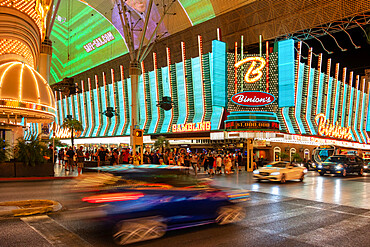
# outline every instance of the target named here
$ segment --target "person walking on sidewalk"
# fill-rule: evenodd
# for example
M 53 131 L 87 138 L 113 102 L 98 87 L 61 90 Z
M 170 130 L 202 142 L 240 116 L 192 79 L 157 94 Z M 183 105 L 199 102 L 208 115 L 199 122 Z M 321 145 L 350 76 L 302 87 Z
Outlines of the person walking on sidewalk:
M 85 154 L 84 156 L 83 150 L 83 146 L 79 146 L 81 147 L 77 150 L 77 161 L 78 177 L 81 173 L 84 165 Z
M 72 170 L 73 172 L 73 165 L 74 159 L 73 161 L 75 153 L 72 147 L 73 146 L 70 146 L 66 154 L 68 159 L 68 168 L 67 172 L 68 171 Z

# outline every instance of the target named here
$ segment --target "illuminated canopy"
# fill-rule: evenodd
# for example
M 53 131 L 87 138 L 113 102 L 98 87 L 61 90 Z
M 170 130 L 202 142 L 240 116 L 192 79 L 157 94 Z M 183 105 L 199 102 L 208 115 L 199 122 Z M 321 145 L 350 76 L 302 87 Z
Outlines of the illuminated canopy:
M 0 115 L 6 115 L 22 117 L 32 118 L 46 121 L 53 120 L 55 116 L 55 102 L 53 94 L 50 87 L 40 74 L 27 64 L 19 62 L 8 62 L 0 65 Z
M 115 4 L 116 0 L 70 0 L 66 1 L 61 1 L 54 26 L 50 38 L 53 42 L 53 52 L 50 84 L 61 81 L 65 77 L 73 76 L 111 60 L 127 53 L 127 49 L 123 37 L 123 33 L 120 21 Z M 176 13 L 176 15 L 167 15 L 164 20 L 159 32 L 162 34 L 166 32 L 166 36 L 174 34 L 192 26 L 206 21 L 237 8 L 241 7 L 255 1 L 256 0 L 235 0 L 231 5 L 229 1 L 209 0 L 177 0 L 171 7 L 171 13 Z M 159 19 L 163 10 L 159 7 L 163 5 L 163 0 L 154 0 L 151 17 L 149 24 L 149 31 L 154 30 L 153 26 Z M 139 16 L 141 15 L 141 11 L 145 10 L 149 1 L 145 0 L 129 0 L 128 3 L 132 8 L 132 12 Z M 115 37 L 106 43 L 101 37 L 109 32 Z M 164 0 L 166 4 L 174 0 Z M 99 38 L 104 41 L 99 43 Z M 150 37 L 145 37 L 147 41 Z

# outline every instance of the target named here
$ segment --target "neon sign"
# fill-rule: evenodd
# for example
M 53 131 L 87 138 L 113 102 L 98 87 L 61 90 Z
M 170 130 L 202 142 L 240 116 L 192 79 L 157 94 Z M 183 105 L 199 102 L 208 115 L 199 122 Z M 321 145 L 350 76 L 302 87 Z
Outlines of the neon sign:
M 115 39 L 112 33 L 110 31 L 106 33 L 97 38 L 92 41 L 88 43 L 83 46 L 86 52 L 88 52 L 88 53 L 97 48 L 102 46 Z
M 244 106 L 251 107 L 258 107 L 267 105 L 272 103 L 275 101 L 275 97 L 269 93 L 257 91 L 247 91 L 239 93 L 238 93 L 232 96 L 231 99 L 233 103 Z
M 70 129 L 68 128 L 63 128 L 59 125 L 56 125 L 55 132 L 55 137 L 58 138 L 64 139 L 65 138 L 71 138 L 71 133 L 72 133 Z M 79 137 L 81 136 L 81 131 L 74 131 L 74 137 L 78 138 Z M 49 131 L 52 131 L 53 125 L 50 125 Z
M 251 63 L 244 77 L 245 82 L 250 83 L 254 83 L 261 79 L 262 75 L 263 75 L 262 70 L 266 65 L 266 61 L 264 58 L 260 57 L 249 57 L 245 58 L 234 64 L 235 68 L 239 68 L 242 65 L 246 63 L 251 62 Z M 256 67 L 257 63 L 258 62 L 259 62 L 259 66 Z
M 351 128 L 349 127 L 341 127 L 336 121 L 335 125 L 331 124 L 329 120 L 327 120 L 325 115 L 323 113 L 319 113 L 321 114 L 316 115 L 315 120 L 317 122 L 318 128 L 318 134 L 322 136 L 326 136 L 334 138 L 342 139 L 353 140 L 351 133 Z
M 189 132 L 206 131 L 210 131 L 211 129 L 211 123 L 210 121 L 206 121 L 206 122 L 193 123 L 181 124 L 173 124 L 172 127 L 172 132 Z

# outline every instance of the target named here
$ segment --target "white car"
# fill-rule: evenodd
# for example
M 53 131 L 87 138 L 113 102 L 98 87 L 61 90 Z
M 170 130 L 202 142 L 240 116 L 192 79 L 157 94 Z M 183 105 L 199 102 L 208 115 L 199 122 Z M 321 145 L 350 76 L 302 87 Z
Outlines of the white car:
M 262 180 L 279 181 L 284 184 L 287 180 L 291 180 L 298 179 L 303 182 L 305 174 L 307 173 L 307 169 L 305 167 L 299 166 L 295 164 L 291 164 L 290 162 L 279 161 L 277 162 L 273 162 L 257 170 L 253 170 L 253 177 L 258 181 Z

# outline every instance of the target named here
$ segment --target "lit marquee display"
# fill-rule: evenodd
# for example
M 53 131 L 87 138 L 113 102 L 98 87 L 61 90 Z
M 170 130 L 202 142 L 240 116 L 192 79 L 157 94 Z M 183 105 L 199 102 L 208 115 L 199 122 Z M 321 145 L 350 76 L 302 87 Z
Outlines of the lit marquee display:
M 249 57 L 245 58 L 235 64 L 235 68 L 239 68 L 242 65 L 250 62 L 249 68 L 247 70 L 244 77 L 245 82 L 250 83 L 254 83 L 258 81 L 262 78 L 263 72 L 262 74 L 262 69 L 264 69 L 266 65 L 266 60 L 262 57 Z
M 206 121 L 206 122 L 193 123 L 181 124 L 173 124 L 172 127 L 172 132 L 191 132 L 206 131 L 210 131 L 211 129 L 211 123 L 210 121 Z
M 88 53 L 93 50 L 102 46 L 115 39 L 112 33 L 110 31 L 106 33 L 97 38 L 92 41 L 88 43 L 83 46 L 86 52 L 88 52 Z

